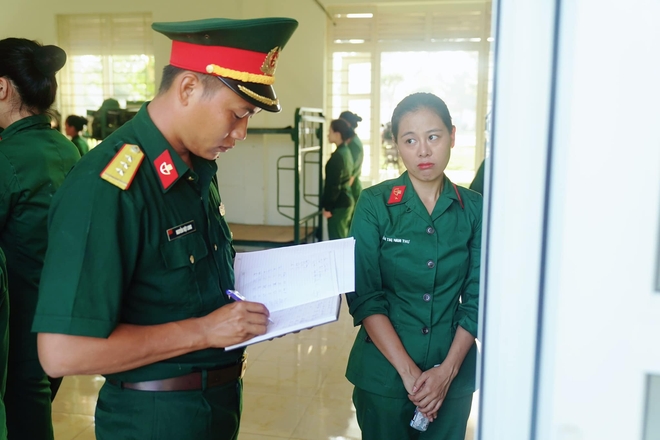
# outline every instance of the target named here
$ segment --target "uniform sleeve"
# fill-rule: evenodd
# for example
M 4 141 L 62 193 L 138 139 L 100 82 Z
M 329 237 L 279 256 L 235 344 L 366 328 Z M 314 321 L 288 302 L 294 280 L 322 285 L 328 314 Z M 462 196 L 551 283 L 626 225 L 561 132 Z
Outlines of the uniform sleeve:
M 381 241 L 377 211 L 374 206 L 378 201 L 369 193 L 363 193 L 358 201 L 351 227 L 351 234 L 355 239 L 355 279 L 356 291 L 347 295 L 347 300 L 349 307 L 349 311 L 353 317 L 354 325 L 360 325 L 364 318 L 376 314 L 381 314 L 389 316 L 389 305 L 383 289 L 379 260 Z
M 482 198 L 476 194 L 475 201 L 471 199 L 470 205 L 466 204 L 466 209 L 470 206 L 472 230 L 472 235 L 469 245 L 470 250 L 469 263 L 469 268 L 463 286 L 461 296 L 461 301 L 454 316 L 454 327 L 460 326 L 476 338 L 478 329 L 479 290 L 480 282 L 481 242 L 482 218 Z
M 354 164 L 352 176 L 357 179 L 361 176 L 362 165 L 364 157 L 364 153 L 363 146 L 361 142 L 358 138 L 354 138 L 351 142 L 355 143 L 356 147 L 355 148 L 356 153 L 353 158 L 354 160 Z
M 6 157 L 0 154 L 0 231 L 4 230 L 8 218 L 10 217 L 12 208 L 17 202 L 17 198 L 19 195 L 18 181 L 13 167 Z
M 343 158 L 338 154 L 333 154 L 328 161 L 326 165 L 326 169 L 325 184 L 322 199 L 322 207 L 327 211 L 332 211 L 341 192 L 341 176 L 344 164 Z
M 56 194 L 49 215 L 49 242 L 40 284 L 38 303 L 32 331 L 106 338 L 110 335 L 120 320 L 120 308 L 123 294 L 130 282 L 138 257 L 140 246 L 140 212 L 134 207 L 135 203 L 128 195 L 130 190 L 124 191 L 100 179 L 97 174 L 81 179 L 75 169 Z

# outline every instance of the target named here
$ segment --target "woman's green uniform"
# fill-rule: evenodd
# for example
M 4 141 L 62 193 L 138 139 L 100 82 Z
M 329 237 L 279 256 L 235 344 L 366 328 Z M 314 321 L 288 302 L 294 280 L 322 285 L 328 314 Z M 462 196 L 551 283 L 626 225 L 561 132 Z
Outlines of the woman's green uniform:
M 333 214 L 327 221 L 329 239 L 347 238 L 348 234 L 354 206 L 354 201 L 350 185 L 350 181 L 354 168 L 352 156 L 349 149 L 346 144 L 341 144 L 333 153 L 326 164 L 325 169 L 325 185 L 321 202 L 322 208 Z
M 80 156 L 73 144 L 58 131 L 51 129 L 49 115 L 36 115 L 21 119 L 6 127 L 0 137 L 0 246 L 6 254 L 11 305 L 10 326 L 10 353 L 8 365 L 8 378 L 5 399 L 8 429 L 11 439 L 53 439 L 51 415 L 51 391 L 47 376 L 42 369 L 37 356 L 36 335 L 30 331 L 36 306 L 41 273 L 47 245 L 47 219 L 52 197 Z
M 351 231 L 356 240 L 356 292 L 348 295 L 350 312 L 357 326 L 368 316 L 380 314 L 388 317 L 411 358 L 424 371 L 444 361 L 459 325 L 476 337 L 478 315 L 482 197 L 475 192 L 453 185 L 445 176 L 443 189 L 431 216 L 417 195 L 406 171 L 399 178 L 387 181 L 364 190 L 357 205 Z M 396 370 L 371 341 L 362 326 L 356 337 L 347 368 L 346 377 L 355 385 L 354 400 L 359 423 L 363 432 L 363 439 L 402 440 L 409 438 L 463 440 L 472 396 L 475 388 L 476 344 L 471 348 L 449 390 L 437 420 L 422 434 L 408 426 L 415 409 Z
M 81 157 L 89 151 L 89 146 L 86 140 L 78 135 L 75 135 L 71 140 L 74 144 L 78 150 Z

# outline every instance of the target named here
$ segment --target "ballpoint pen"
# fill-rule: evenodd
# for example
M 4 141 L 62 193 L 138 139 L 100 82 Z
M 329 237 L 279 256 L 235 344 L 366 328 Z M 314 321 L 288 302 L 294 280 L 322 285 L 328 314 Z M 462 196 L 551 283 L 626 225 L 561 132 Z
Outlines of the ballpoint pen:
M 236 301 L 245 301 L 246 299 L 239 291 L 233 290 L 228 289 L 227 291 L 226 289 L 226 295 L 227 293 L 228 297 Z M 268 321 L 273 324 L 274 324 L 274 320 L 273 322 L 269 317 Z

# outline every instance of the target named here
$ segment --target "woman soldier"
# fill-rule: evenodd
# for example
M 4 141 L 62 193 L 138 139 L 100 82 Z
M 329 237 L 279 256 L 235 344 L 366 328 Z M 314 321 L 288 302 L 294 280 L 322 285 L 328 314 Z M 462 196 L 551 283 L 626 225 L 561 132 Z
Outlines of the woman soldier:
M 344 238 L 348 236 L 350 222 L 354 206 L 354 201 L 351 190 L 351 183 L 354 166 L 352 157 L 346 142 L 356 135 L 347 122 L 341 119 L 331 121 L 328 137 L 329 142 L 334 143 L 337 147 L 326 164 L 325 169 L 325 184 L 321 202 L 323 210 L 323 215 L 327 220 L 328 234 L 329 240 Z
M 350 312 L 356 325 L 361 325 L 349 358 L 346 376 L 355 386 L 352 396 L 364 440 L 385 440 L 422 439 L 463 440 L 474 392 L 481 236 L 481 195 L 455 185 L 444 174 L 455 139 L 455 129 L 445 103 L 433 94 L 417 93 L 407 97 L 398 104 L 392 116 L 392 130 L 395 143 L 407 170 L 399 178 L 387 181 L 364 190 L 357 205 L 351 231 L 356 240 L 356 291 L 348 296 Z M 431 421 L 427 431 L 420 433 L 409 426 L 416 408 Z
M 88 122 L 86 118 L 80 116 L 74 115 L 69 115 L 65 121 L 65 132 L 67 136 L 71 137 L 71 140 L 79 151 L 81 157 L 89 151 L 89 146 L 84 138 L 80 136 L 80 133 Z
M 48 111 L 56 98 L 57 84 L 54 74 L 62 68 L 66 60 L 65 52 L 57 46 L 44 46 L 26 39 L 8 38 L 0 41 L 0 126 L 3 130 L 0 142 L 0 246 L 6 254 L 11 306 L 10 317 L 10 344 L 6 393 L 4 401 L 6 406 L 8 431 L 12 439 L 28 439 L 32 440 L 53 439 L 51 412 L 51 391 L 48 379 L 37 358 L 36 335 L 31 330 L 36 304 L 41 272 L 47 245 L 47 216 L 52 197 L 80 156 L 75 147 L 61 132 L 51 129 Z
M 351 189 L 353 198 L 356 204 L 362 191 L 360 179 L 364 154 L 362 140 L 355 134 L 348 142 L 348 147 L 351 153 L 354 165 L 352 173 L 352 178 Z M 346 121 L 354 131 L 358 128 L 358 123 L 362 121 L 362 117 L 349 111 L 345 111 L 340 114 L 339 118 Z

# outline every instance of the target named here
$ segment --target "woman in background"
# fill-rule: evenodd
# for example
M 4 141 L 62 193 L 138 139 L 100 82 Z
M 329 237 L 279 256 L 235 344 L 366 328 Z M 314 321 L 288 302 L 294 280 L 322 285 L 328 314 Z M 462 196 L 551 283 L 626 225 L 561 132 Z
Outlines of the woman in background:
M 364 154 L 362 142 L 355 133 L 348 142 L 348 147 L 352 155 L 354 167 L 351 174 L 352 178 L 351 188 L 353 199 L 356 204 L 362 191 L 360 179 Z M 340 114 L 339 118 L 345 120 L 355 132 L 358 126 L 358 123 L 362 121 L 362 117 L 349 111 L 345 111 Z
M 31 332 L 47 241 L 47 216 L 52 197 L 80 156 L 75 147 L 62 133 L 51 128 L 51 119 L 48 113 L 56 97 L 57 85 L 55 73 L 65 65 L 66 55 L 58 46 L 43 46 L 36 42 L 20 38 L 0 39 L 0 127 L 4 129 L 0 141 L 0 247 L 5 251 L 10 289 L 9 341 L 10 345 L 5 400 L 9 439 L 53 440 L 51 401 L 60 379 L 56 380 L 52 392 L 49 381 L 38 360 L 36 334 Z
M 327 219 L 328 235 L 329 239 L 347 238 L 349 230 L 349 225 L 354 206 L 351 188 L 352 173 L 354 168 L 352 156 L 348 148 L 347 143 L 355 134 L 353 130 L 345 120 L 337 119 L 331 122 L 328 137 L 329 142 L 334 143 L 337 147 L 326 164 L 325 169 L 325 184 L 321 202 L 323 210 L 323 216 Z
M 480 194 L 455 185 L 444 174 L 455 140 L 455 131 L 449 111 L 441 99 L 429 93 L 417 93 L 404 98 L 393 111 L 392 126 L 393 139 L 407 170 L 399 177 L 365 189 L 357 205 L 351 233 L 355 238 L 355 292 L 346 296 L 355 325 L 361 325 L 349 357 L 346 376 L 354 385 L 353 401 L 364 440 L 404 440 L 409 439 L 464 440 L 475 384 L 476 348 L 479 290 L 482 203 Z M 426 432 L 419 432 L 409 426 L 416 408 L 431 422 Z
M 89 147 L 87 142 L 80 134 L 84 127 L 87 123 L 87 119 L 83 117 L 75 115 L 71 115 L 66 118 L 65 123 L 65 132 L 67 136 L 71 137 L 71 140 L 79 151 L 81 157 L 89 151 Z

